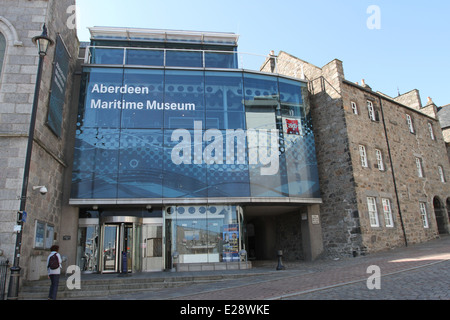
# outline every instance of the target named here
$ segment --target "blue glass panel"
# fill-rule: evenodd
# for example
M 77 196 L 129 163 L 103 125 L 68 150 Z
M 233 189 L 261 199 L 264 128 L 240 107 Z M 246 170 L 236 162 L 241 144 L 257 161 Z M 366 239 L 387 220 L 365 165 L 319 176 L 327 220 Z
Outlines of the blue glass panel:
M 144 130 L 122 130 L 120 141 L 120 154 L 119 173 L 118 198 L 162 198 L 162 179 L 163 157 L 163 135 L 162 130 Z
M 116 64 L 123 65 L 124 49 L 105 48 L 91 48 L 91 63 L 94 64 L 103 64 L 118 65 Z
M 117 176 L 119 143 L 119 134 L 118 130 L 106 129 L 93 129 L 82 130 L 77 136 L 75 150 L 73 171 L 77 173 L 72 178 L 73 185 L 78 185 L 73 192 L 77 192 L 79 198 L 87 197 L 102 198 L 115 198 L 117 195 Z M 87 188 L 91 189 L 89 192 Z
M 103 129 L 105 130 L 100 130 L 95 138 L 96 153 L 95 157 L 94 174 L 94 182 L 93 198 L 113 198 L 117 197 L 117 172 L 119 156 L 119 150 L 120 146 L 119 141 L 119 131 L 116 129 Z
M 297 105 L 301 105 L 303 102 L 302 92 L 302 88 L 306 86 L 305 84 L 300 82 L 288 79 L 283 78 L 279 78 L 279 82 L 280 100 L 282 102 L 289 103 Z
M 245 131 L 241 129 L 235 130 L 225 130 L 209 129 L 204 133 L 205 145 L 205 149 L 203 154 L 204 162 L 206 163 L 207 171 L 208 197 L 246 197 L 250 196 L 248 164 L 246 160 L 247 151 L 246 150 L 246 138 Z
M 159 66 L 164 66 L 164 50 L 154 50 L 132 49 L 126 49 L 126 64 L 131 65 Z
M 122 94 L 120 90 L 123 80 L 123 69 L 101 68 L 89 68 L 84 70 L 86 72 L 86 87 L 84 97 L 84 101 L 80 101 L 81 105 L 79 111 L 77 127 L 81 128 L 92 127 L 105 127 L 118 128 L 120 124 L 121 109 L 119 109 L 118 101 L 122 101 Z
M 320 197 L 313 134 L 308 106 L 300 95 L 307 89 L 302 83 L 265 75 L 237 72 L 178 70 L 128 69 L 88 68 L 85 73 L 86 89 L 82 91 L 73 165 L 72 198 L 158 198 L 253 197 Z
M 234 52 L 205 52 L 205 67 L 208 68 L 227 68 L 231 69 L 231 68 L 235 69 L 238 67 L 236 53 Z
M 93 198 L 93 177 L 94 173 L 90 172 L 81 172 L 73 170 L 72 175 L 71 198 L 82 199 L 88 199 Z
M 247 129 L 255 129 L 254 134 L 248 136 L 249 160 L 249 168 L 251 195 L 254 197 L 280 197 L 287 196 L 288 192 L 286 184 L 285 169 L 282 152 L 279 154 L 280 145 L 279 144 L 281 140 L 279 136 L 281 126 L 278 108 L 279 103 L 278 82 L 276 77 L 257 74 L 250 74 L 244 73 L 244 87 L 246 114 Z
M 285 150 L 286 168 L 288 179 L 289 196 L 294 197 L 313 197 L 320 198 L 320 194 L 315 147 L 313 134 L 308 134 L 303 136 L 289 135 L 285 135 Z
M 201 121 L 203 127 L 205 120 L 204 93 L 204 75 L 202 71 L 189 71 L 167 70 L 165 76 L 164 116 L 164 128 L 169 128 L 176 129 L 180 128 L 187 129 L 194 129 L 194 121 Z
M 249 169 L 251 197 L 281 197 L 288 196 L 288 191 L 286 183 L 286 171 L 283 158 L 279 153 L 279 140 L 277 137 L 279 132 L 275 129 L 268 130 L 266 129 L 257 129 L 254 134 L 248 134 Z
M 202 140 L 202 130 L 192 130 L 178 129 L 176 130 L 165 130 L 164 135 L 164 154 L 163 177 L 163 196 L 166 198 L 180 198 L 207 197 L 206 165 L 202 162 L 202 151 L 204 147 Z
M 245 102 L 246 106 L 252 106 L 252 101 L 260 101 L 264 100 L 264 104 L 267 104 L 268 101 L 275 101 L 275 106 L 278 99 L 278 82 L 276 77 L 257 74 L 244 73 L 244 88 Z
M 242 73 L 226 72 L 205 72 L 205 89 L 206 117 L 206 128 L 231 129 L 245 128 L 245 117 L 243 101 L 243 82 Z
M 122 120 L 121 124 L 122 128 L 163 128 L 163 110 L 156 108 L 156 104 L 163 104 L 164 73 L 162 70 L 146 69 L 126 69 L 124 75 L 124 85 L 128 88 L 131 93 L 123 95 L 124 105 L 122 111 Z
M 184 51 L 166 50 L 166 66 L 175 67 L 203 67 L 203 56 L 201 51 Z

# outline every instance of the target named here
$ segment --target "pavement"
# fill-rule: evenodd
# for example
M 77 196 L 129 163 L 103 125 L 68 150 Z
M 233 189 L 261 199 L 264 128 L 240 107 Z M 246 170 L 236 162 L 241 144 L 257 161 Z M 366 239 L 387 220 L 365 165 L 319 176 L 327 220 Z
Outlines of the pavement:
M 339 259 L 323 259 L 312 262 L 300 262 L 296 263 L 284 262 L 285 270 L 276 270 L 277 261 L 266 262 L 248 270 L 235 271 L 246 276 L 237 278 L 232 277 L 212 282 L 192 284 L 176 288 L 168 288 L 104 297 L 101 300 L 177 300 L 189 302 L 211 300 L 219 301 L 292 300 L 383 300 L 391 299 L 398 300 L 450 300 L 450 236 L 446 235 L 428 242 L 362 256 Z M 181 273 L 171 273 L 175 276 L 181 276 Z M 158 276 L 155 274 L 147 276 Z

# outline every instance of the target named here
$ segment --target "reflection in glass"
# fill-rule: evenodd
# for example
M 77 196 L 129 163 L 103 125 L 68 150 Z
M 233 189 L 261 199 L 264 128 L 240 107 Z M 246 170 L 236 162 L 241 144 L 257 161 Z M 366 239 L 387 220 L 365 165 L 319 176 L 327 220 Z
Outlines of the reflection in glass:
M 171 245 L 171 252 L 178 252 L 178 263 L 215 262 L 224 262 L 239 261 L 239 257 L 240 241 L 239 242 L 240 228 L 236 212 L 236 206 L 226 205 L 211 205 L 209 206 L 184 206 L 170 207 L 166 209 L 166 220 L 170 220 L 172 238 Z
M 212 51 L 214 52 L 205 52 L 205 67 L 208 68 L 222 68 L 235 69 L 238 67 L 237 64 L 237 57 L 235 52 L 216 52 Z
M 117 174 L 119 150 L 119 133 L 114 129 L 87 129 L 76 137 L 74 159 L 73 180 L 72 196 L 80 198 L 109 198 L 117 196 Z
M 99 227 L 96 225 L 92 225 L 94 226 L 79 227 L 78 231 L 77 252 L 77 265 L 80 267 L 81 271 L 88 272 L 98 272 L 98 260 L 99 244 L 98 239 L 99 235 L 98 231 Z
M 223 129 L 245 129 L 245 117 L 243 101 L 243 82 L 242 73 L 222 72 L 209 72 L 205 74 L 205 84 L 206 122 L 206 128 Z
M 124 59 L 124 50 L 122 49 L 104 48 L 96 48 L 90 47 L 91 53 L 91 63 L 94 64 L 103 64 L 108 65 L 108 64 L 112 65 L 123 64 L 124 62 L 123 57 Z
M 194 126 L 194 121 L 201 121 L 203 125 L 205 118 L 204 95 L 204 75 L 202 71 L 167 70 L 165 73 L 165 85 L 164 108 L 164 128 L 176 129 L 180 128 L 185 129 L 192 129 Z
M 202 197 L 207 197 L 206 170 L 206 166 L 202 161 L 204 145 L 202 138 L 202 130 L 194 130 L 179 129 L 175 130 L 164 130 L 164 148 L 163 171 L 163 197 L 167 198 Z
M 166 50 L 166 66 L 171 67 L 203 67 L 203 56 L 201 51 L 186 51 Z
M 116 240 L 118 236 L 119 227 L 112 225 L 104 225 L 103 246 L 103 271 L 116 271 L 117 263 L 116 257 L 117 251 L 117 244 Z
M 156 108 L 156 105 L 163 103 L 164 73 L 162 70 L 147 69 L 125 69 L 123 84 L 129 88 L 139 88 L 141 93 L 123 94 L 122 100 L 129 104 L 129 109 L 122 109 L 121 116 L 121 128 L 132 128 L 136 129 L 141 128 L 163 128 L 163 110 Z
M 130 129 L 121 131 L 120 140 L 119 170 L 118 187 L 118 198 L 162 198 L 163 154 L 163 131 L 152 129 Z
M 164 66 L 164 50 L 156 50 L 128 49 L 127 47 L 126 54 L 126 64 L 131 65 L 155 66 Z

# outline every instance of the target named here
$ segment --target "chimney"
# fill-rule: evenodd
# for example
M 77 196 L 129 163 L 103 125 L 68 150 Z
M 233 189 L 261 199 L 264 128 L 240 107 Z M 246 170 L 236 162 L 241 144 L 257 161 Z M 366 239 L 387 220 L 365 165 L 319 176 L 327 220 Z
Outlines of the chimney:
M 269 54 L 270 70 L 271 73 L 277 73 L 276 67 L 277 63 L 276 58 L 274 51 L 275 50 L 271 50 Z
M 362 79 L 361 82 L 361 86 L 370 90 L 372 90 L 370 86 L 366 84 L 364 79 Z

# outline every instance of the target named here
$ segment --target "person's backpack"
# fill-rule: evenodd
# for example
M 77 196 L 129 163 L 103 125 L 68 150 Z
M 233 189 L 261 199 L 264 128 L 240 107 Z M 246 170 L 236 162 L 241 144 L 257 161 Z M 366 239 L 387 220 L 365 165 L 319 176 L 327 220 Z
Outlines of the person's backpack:
M 55 254 L 51 256 L 49 260 L 48 267 L 53 270 L 58 269 L 60 267 L 59 260 L 56 253 Z

